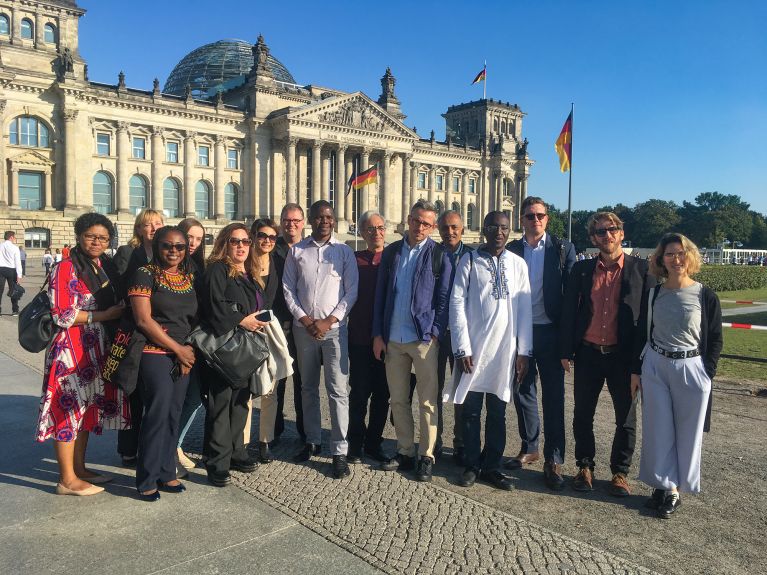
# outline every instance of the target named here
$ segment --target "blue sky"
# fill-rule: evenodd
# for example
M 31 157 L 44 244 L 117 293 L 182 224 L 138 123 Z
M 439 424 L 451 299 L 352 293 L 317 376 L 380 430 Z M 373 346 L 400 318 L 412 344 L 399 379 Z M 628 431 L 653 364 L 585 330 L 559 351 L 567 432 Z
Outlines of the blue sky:
M 489 97 L 517 104 L 527 113 L 523 126 L 533 165 L 528 190 L 565 210 L 567 203 L 567 174 L 560 173 L 553 144 L 574 101 L 573 209 L 591 209 L 620 202 L 630 206 L 651 198 L 691 202 L 698 193 L 709 191 L 740 195 L 755 210 L 767 215 L 767 31 L 767 1 L 519 1 L 479 2 L 391 0 L 385 3 L 337 2 L 266 2 L 239 0 L 133 0 L 126 2 L 79 0 L 88 13 L 80 21 L 80 47 L 92 81 L 116 83 L 118 71 L 124 70 L 128 87 L 150 89 L 155 75 L 163 83 L 179 59 L 198 46 L 227 37 L 254 41 L 261 32 L 273 53 L 299 81 L 350 91 L 361 90 L 376 100 L 386 65 L 393 69 L 406 123 L 426 138 L 431 130 L 444 139 L 443 111 L 450 105 L 482 98 L 482 87 L 468 85 L 487 59 Z

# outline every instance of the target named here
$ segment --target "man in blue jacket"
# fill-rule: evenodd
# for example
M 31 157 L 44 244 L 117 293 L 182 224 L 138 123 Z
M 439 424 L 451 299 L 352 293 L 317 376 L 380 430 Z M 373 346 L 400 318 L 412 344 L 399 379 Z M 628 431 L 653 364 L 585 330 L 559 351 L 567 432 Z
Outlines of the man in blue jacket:
M 373 353 L 378 360 L 384 357 L 394 426 L 398 444 L 396 457 L 382 465 L 383 470 L 411 470 L 416 467 L 413 420 L 409 396 L 411 367 L 415 370 L 419 403 L 420 434 L 416 480 L 431 481 L 437 430 L 437 406 L 438 400 L 437 363 L 439 347 L 438 341 L 447 326 L 447 304 L 451 275 L 451 265 L 448 256 L 429 236 L 436 226 L 437 210 L 433 204 L 420 200 L 412 208 L 408 217 L 408 229 L 404 238 L 384 248 L 377 281 L 373 321 Z

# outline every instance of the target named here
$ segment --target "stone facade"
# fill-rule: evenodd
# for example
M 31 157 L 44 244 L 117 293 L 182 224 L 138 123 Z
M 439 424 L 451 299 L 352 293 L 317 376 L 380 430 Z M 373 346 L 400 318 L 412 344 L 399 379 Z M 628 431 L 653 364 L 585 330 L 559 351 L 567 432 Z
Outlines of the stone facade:
M 73 242 L 72 223 L 81 212 L 94 209 L 107 213 L 118 224 L 121 244 L 129 238 L 134 216 L 143 206 L 165 211 L 168 222 L 195 215 L 211 234 L 232 219 L 249 221 L 265 215 L 276 219 L 284 202 L 295 201 L 306 207 L 320 198 L 333 202 L 337 213 L 339 235 L 347 234 L 361 211 L 376 209 L 384 215 L 391 230 L 403 228 L 409 206 L 421 198 L 463 213 L 469 224 L 468 238 L 476 240 L 482 214 L 494 208 L 509 211 L 515 231 L 520 230 L 518 208 L 525 195 L 531 161 L 522 138 L 523 114 L 518 106 L 486 99 L 450 107 L 446 114 L 447 140 L 424 139 L 405 124 L 391 69 L 381 79 L 382 93 L 376 102 L 361 92 L 347 93 L 312 85 L 303 86 L 276 80 L 268 65 L 269 49 L 261 36 L 253 47 L 253 67 L 238 85 L 206 99 L 163 93 L 156 79 L 151 90 L 130 89 L 121 71 L 115 85 L 90 81 L 78 45 L 78 24 L 84 12 L 71 0 L 0 0 L 0 228 L 27 235 L 27 251 L 42 248 L 46 237 L 52 248 Z M 355 193 L 344 194 L 350 176 L 375 164 L 379 165 L 379 182 Z

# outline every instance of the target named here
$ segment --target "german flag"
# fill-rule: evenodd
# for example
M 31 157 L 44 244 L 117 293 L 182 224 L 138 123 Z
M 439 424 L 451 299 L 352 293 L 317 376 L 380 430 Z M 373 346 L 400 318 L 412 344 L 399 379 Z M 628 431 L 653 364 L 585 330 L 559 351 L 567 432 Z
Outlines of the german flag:
M 370 184 L 377 183 L 377 164 L 355 176 L 353 174 L 348 181 L 347 190 L 347 194 L 351 189 L 358 190 Z
M 474 79 L 471 84 L 473 85 L 481 81 L 486 80 L 486 66 L 484 66 L 482 71 L 479 72 Z
M 561 172 L 568 172 L 571 168 L 572 146 L 572 111 L 568 117 L 555 144 L 555 149 L 559 157 L 560 167 Z

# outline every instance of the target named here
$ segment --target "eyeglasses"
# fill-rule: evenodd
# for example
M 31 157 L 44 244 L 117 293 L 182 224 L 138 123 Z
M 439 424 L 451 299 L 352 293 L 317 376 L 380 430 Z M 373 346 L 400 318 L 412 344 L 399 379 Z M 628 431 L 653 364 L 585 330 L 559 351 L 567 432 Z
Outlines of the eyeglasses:
M 525 219 L 532 221 L 536 219 L 541 222 L 547 215 L 546 213 L 528 213 L 524 215 Z
M 498 226 L 500 225 L 488 225 L 484 227 L 484 231 L 488 234 L 496 234 L 499 230 L 504 232 L 508 232 L 509 230 L 509 226 L 504 225 Z
M 303 219 L 290 219 L 284 218 L 281 220 L 284 225 L 289 225 L 287 224 L 294 225 L 299 225 L 302 221 L 303 223 Z
M 368 233 L 374 234 L 378 232 L 384 233 L 386 229 L 385 226 L 368 226 L 366 230 L 364 230 Z
M 415 218 L 411 218 L 410 222 L 417 227 L 422 228 L 430 229 L 430 228 L 434 227 L 434 224 L 421 220 Z
M 594 230 L 594 235 L 601 237 L 605 237 L 609 231 L 610 234 L 616 234 L 617 232 L 622 230 L 622 227 L 614 226 L 610 226 L 606 228 L 599 228 Z
M 110 236 L 103 236 L 92 234 L 83 234 L 83 238 L 87 241 L 94 243 L 98 243 L 105 244 L 110 241 Z
M 163 241 L 158 243 L 161 250 L 170 251 L 174 250 L 178 252 L 186 251 L 187 245 L 183 243 L 174 243 Z
M 267 234 L 264 232 L 257 232 L 256 237 L 260 240 L 266 240 L 272 242 L 276 242 L 277 238 L 277 235 L 271 235 Z
M 668 252 L 663 254 L 664 257 L 668 259 L 673 260 L 679 259 L 680 260 L 684 260 L 686 256 L 686 252 L 682 251 L 680 252 Z
M 227 240 L 230 246 L 237 246 L 241 245 L 248 246 L 252 245 L 253 241 L 249 238 L 237 238 L 231 237 Z

